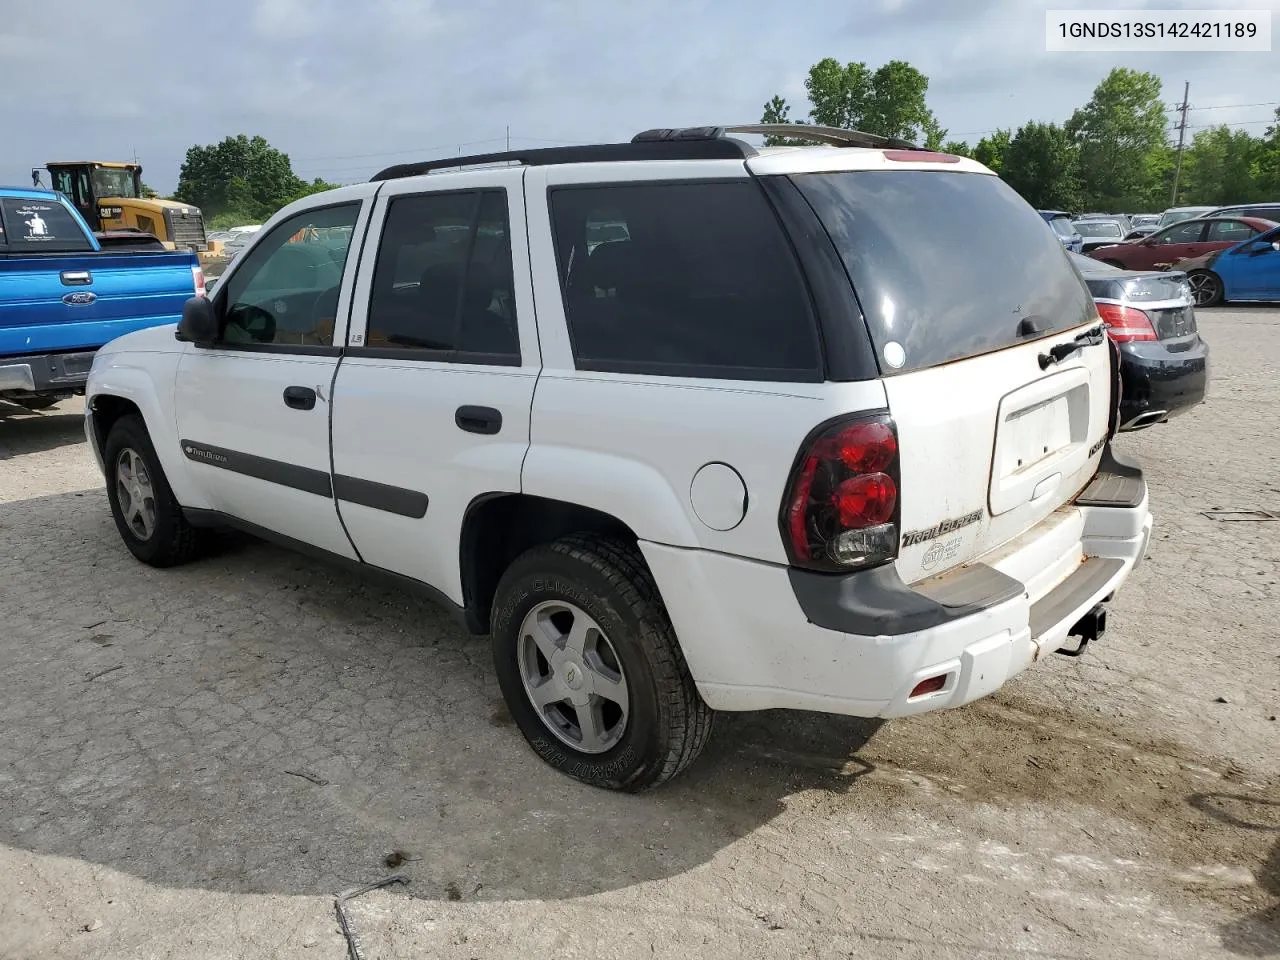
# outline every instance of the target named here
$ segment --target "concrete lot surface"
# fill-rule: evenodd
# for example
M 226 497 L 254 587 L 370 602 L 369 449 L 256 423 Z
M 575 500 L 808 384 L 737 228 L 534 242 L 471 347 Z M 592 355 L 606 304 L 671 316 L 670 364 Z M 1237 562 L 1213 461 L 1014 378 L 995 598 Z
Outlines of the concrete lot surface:
M 1149 559 L 1114 605 L 1108 634 L 1082 659 L 1052 658 L 984 703 L 888 724 L 784 713 L 725 716 L 700 762 L 670 787 L 636 798 L 586 789 L 538 762 L 511 724 L 492 675 L 486 641 L 464 636 L 438 610 L 266 545 L 232 540 L 215 558 L 159 572 L 134 563 L 118 539 L 81 426 L 78 400 L 37 415 L 5 410 L 0 429 L 0 959 L 346 957 L 332 893 L 400 872 L 410 882 L 351 901 L 349 911 L 367 957 L 506 957 L 1211 958 L 1280 955 L 1280 522 L 1213 520 L 1206 510 L 1280 510 L 1280 309 L 1223 309 L 1200 312 L 1214 365 L 1210 400 L 1183 419 L 1119 441 L 1146 466 L 1158 528 Z

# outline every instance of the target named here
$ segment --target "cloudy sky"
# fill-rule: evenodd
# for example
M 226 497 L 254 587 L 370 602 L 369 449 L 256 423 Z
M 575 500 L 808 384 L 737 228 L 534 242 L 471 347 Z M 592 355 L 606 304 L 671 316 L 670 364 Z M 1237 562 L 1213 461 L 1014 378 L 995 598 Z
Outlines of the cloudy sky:
M 1058 0 L 498 0 L 211 0 L 198 4 L 168 0 L 62 0 L 48 5 L 10 0 L 0 21 L 1 114 L 0 183 L 28 184 L 30 167 L 55 159 L 141 159 L 150 185 L 171 191 L 187 147 L 240 133 L 260 134 L 289 154 L 299 175 L 351 183 L 392 162 L 500 147 L 509 128 L 514 147 L 624 139 L 646 127 L 758 121 L 763 103 L 778 91 L 805 113 L 803 81 L 808 65 L 825 56 L 878 64 L 905 58 L 930 78 L 929 103 L 951 136 L 975 142 L 984 132 L 1034 119 L 1062 121 L 1115 64 L 1153 71 L 1163 79 L 1167 103 L 1180 100 L 1183 81 L 1191 81 L 1192 128 L 1222 122 L 1260 133 L 1280 97 L 1280 53 L 1046 54 L 1044 10 L 1112 6 Z M 1280 0 L 1122 2 L 1135 8 L 1270 8 L 1280 28 Z

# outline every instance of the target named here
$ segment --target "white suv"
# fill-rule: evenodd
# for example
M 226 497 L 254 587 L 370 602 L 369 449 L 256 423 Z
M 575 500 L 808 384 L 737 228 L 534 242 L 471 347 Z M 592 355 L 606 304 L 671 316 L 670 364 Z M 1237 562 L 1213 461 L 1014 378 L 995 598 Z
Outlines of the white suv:
M 86 425 L 122 539 L 140 561 L 166 567 L 197 555 L 207 528 L 227 524 L 427 590 L 478 634 L 492 634 L 496 673 L 515 721 L 542 759 L 587 783 L 637 791 L 685 769 L 706 741 L 714 711 L 790 708 L 884 718 L 961 705 L 991 692 L 1045 654 L 1096 638 L 1105 625 L 1105 603 L 1142 557 L 1152 527 L 1141 470 L 1111 454 L 1117 371 L 1089 292 L 1040 216 L 983 165 L 852 132 L 807 127 L 793 132 L 830 145 L 757 150 L 720 128 L 649 131 L 629 143 L 538 150 L 392 167 L 366 183 L 298 200 L 270 220 L 208 298 L 189 301 L 181 325 L 125 335 L 99 351 L 89 379 Z

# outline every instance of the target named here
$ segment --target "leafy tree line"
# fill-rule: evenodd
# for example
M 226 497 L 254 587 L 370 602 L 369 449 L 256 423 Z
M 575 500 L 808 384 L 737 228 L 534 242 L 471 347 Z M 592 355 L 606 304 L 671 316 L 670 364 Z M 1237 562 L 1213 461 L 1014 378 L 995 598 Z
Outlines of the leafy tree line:
M 210 145 L 195 145 L 189 148 L 180 171 L 175 198 L 198 206 L 206 218 L 207 226 L 213 229 L 240 224 L 262 222 L 283 206 L 301 197 L 336 187 L 319 177 L 308 183 L 294 173 L 288 155 L 271 146 L 264 137 L 240 134 Z
M 1161 81 L 1153 74 L 1122 67 L 1113 69 L 1094 90 L 1089 102 L 1074 111 L 1064 124 L 1030 121 L 1016 129 L 998 129 L 975 144 L 949 139 L 927 104 L 928 78 L 908 63 L 894 60 L 873 71 L 862 61 L 845 64 L 828 57 L 811 67 L 805 83 L 809 105 L 808 118 L 793 119 L 786 99 L 775 95 L 764 107 L 762 123 L 809 123 L 847 128 L 920 142 L 924 147 L 972 157 L 990 167 L 1037 208 L 1124 212 L 1157 211 L 1170 207 L 1175 175 L 1175 148 L 1170 141 Z M 1277 108 L 1275 122 L 1259 137 L 1222 125 L 1199 130 L 1184 150 L 1175 205 L 1219 205 L 1280 198 L 1280 112 Z M 767 137 L 769 145 L 803 142 L 782 137 Z

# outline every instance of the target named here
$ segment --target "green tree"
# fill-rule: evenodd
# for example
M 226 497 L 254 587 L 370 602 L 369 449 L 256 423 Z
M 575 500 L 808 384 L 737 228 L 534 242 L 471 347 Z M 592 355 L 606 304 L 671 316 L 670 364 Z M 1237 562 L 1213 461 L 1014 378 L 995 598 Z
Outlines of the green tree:
M 294 174 L 288 156 L 272 146 L 261 136 L 249 137 L 242 134 L 211 145 L 196 145 L 189 148 L 180 172 L 175 197 L 200 207 L 207 217 L 234 211 L 252 220 L 264 219 L 307 188 L 307 184 Z
M 789 105 L 781 96 L 775 95 L 770 101 L 765 104 L 761 122 L 767 124 L 775 124 L 806 123 L 803 119 L 792 120 L 789 116 Z M 805 141 L 779 136 L 766 136 L 764 141 L 766 146 L 781 146 L 798 145 L 804 143 Z
M 1077 210 L 1081 202 L 1078 150 L 1071 136 L 1062 128 L 1052 123 L 1031 122 L 1019 128 L 1011 140 L 1003 160 L 1001 177 L 1033 206 L 1040 209 Z
M 1189 203 L 1220 206 L 1252 200 L 1256 197 L 1253 180 L 1255 157 L 1260 148 L 1260 143 L 1246 131 L 1232 129 L 1223 124 L 1196 132 L 1190 149 L 1185 153 L 1178 195 Z
M 941 150 L 945 153 L 957 156 L 972 157 L 973 153 L 967 142 L 963 141 L 946 141 Z
M 863 62 L 841 63 L 833 58 L 826 58 L 811 66 L 805 85 L 810 106 L 809 123 L 849 129 L 923 143 L 936 150 L 947 136 L 926 104 L 928 78 L 906 61 L 891 61 L 873 71 Z M 790 108 L 784 98 L 775 95 L 765 106 L 761 123 L 787 122 Z
M 1011 131 L 1006 129 L 997 129 L 994 133 L 981 139 L 974 149 L 973 157 L 999 175 L 1002 171 L 1004 162 L 1011 140 Z
M 1161 82 L 1156 75 L 1118 66 L 1096 87 L 1089 103 L 1075 111 L 1066 124 L 1066 130 L 1078 144 L 1080 177 L 1085 206 L 1117 211 L 1142 209 L 1160 205 L 1163 182 L 1156 175 L 1151 155 L 1167 145 L 1165 106 L 1161 98 Z
M 1268 200 L 1280 196 L 1280 107 L 1275 110 L 1275 122 L 1267 128 L 1262 137 L 1256 142 L 1253 161 L 1251 165 L 1251 179 L 1254 185 L 1255 197 Z
M 159 197 L 159 193 L 149 186 L 146 182 L 141 182 L 141 194 L 143 199 L 155 199 Z

